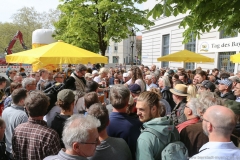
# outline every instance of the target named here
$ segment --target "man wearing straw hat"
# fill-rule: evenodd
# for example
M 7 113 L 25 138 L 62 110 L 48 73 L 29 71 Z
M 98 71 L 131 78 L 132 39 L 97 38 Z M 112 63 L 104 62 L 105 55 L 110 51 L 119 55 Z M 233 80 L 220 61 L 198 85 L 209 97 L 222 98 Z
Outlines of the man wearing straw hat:
M 173 119 L 174 124 L 176 125 L 181 123 L 187 120 L 185 115 L 184 113 L 184 109 L 186 105 L 186 98 L 188 94 L 187 93 L 187 86 L 183 84 L 178 84 L 172 89 L 170 89 L 170 91 L 172 94 L 173 99 L 176 104 L 176 105 L 173 110 L 171 114 L 171 115 Z

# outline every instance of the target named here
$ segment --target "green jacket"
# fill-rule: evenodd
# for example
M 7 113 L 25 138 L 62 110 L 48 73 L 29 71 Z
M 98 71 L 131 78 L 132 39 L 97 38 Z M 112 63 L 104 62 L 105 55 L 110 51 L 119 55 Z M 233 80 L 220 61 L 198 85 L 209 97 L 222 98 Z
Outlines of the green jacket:
M 160 118 L 155 118 L 149 121 L 144 123 L 143 126 L 145 128 L 151 128 L 157 131 L 162 134 L 163 139 L 159 140 L 156 136 L 149 132 L 142 132 L 139 137 L 137 141 L 136 155 L 136 159 L 139 160 L 160 160 L 161 158 L 161 153 L 162 151 L 169 142 L 167 142 L 168 140 L 168 136 L 172 131 L 174 134 L 176 138 L 177 136 L 177 140 L 179 140 L 179 134 L 177 130 L 173 124 L 172 120 L 168 117 L 158 117 Z M 172 129 L 173 127 L 173 131 Z

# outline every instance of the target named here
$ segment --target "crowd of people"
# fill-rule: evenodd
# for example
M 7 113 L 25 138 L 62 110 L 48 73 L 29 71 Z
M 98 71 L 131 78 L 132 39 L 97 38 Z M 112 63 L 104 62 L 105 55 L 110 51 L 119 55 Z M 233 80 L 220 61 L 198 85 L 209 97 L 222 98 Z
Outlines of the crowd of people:
M 158 69 L 156 65 L 148 66 L 133 66 L 128 69 L 123 65 L 108 68 L 93 64 L 92 66 L 80 64 L 74 66 L 70 64 L 62 71 L 49 71 L 43 68 L 37 72 L 25 73 L 24 68 L 19 71 L 10 68 L 7 72 L 8 78 L 0 76 L 0 97 L 3 111 L 0 120 L 0 160 L 101 160 L 134 160 L 183 159 L 240 159 L 240 104 L 240 71 L 236 75 L 216 69 L 204 71 L 200 67 L 192 71 L 182 68 L 174 69 Z

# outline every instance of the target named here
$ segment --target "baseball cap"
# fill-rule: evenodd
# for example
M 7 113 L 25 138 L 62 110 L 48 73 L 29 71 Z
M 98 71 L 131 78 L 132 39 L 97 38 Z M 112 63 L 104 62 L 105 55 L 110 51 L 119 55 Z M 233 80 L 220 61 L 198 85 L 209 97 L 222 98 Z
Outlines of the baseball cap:
M 212 92 L 214 92 L 216 88 L 214 84 L 210 81 L 209 80 L 205 80 L 199 85 L 202 86 L 208 89 Z
M 169 70 L 167 73 L 170 75 L 174 74 L 174 71 L 173 70 Z
M 92 75 L 97 74 L 98 75 L 99 74 L 97 70 L 93 70 L 95 71 L 92 71 Z
M 131 93 L 138 94 L 141 92 L 141 88 L 138 84 L 134 84 L 130 86 L 129 89 Z
M 223 84 L 227 86 L 228 86 L 232 85 L 232 81 L 227 78 L 219 80 L 218 81 L 219 84 Z
M 129 74 L 127 73 L 123 73 L 123 77 L 129 77 Z
M 72 90 L 68 89 L 64 89 L 60 91 L 57 95 L 57 100 L 60 100 L 64 102 L 71 103 L 74 101 L 75 97 L 75 96 Z

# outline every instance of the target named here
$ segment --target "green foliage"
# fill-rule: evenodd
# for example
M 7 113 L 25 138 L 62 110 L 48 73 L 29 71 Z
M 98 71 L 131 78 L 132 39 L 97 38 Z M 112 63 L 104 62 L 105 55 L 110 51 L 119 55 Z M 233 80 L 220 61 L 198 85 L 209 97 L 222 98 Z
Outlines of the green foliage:
M 134 6 L 134 2 L 130 0 L 83 0 L 62 0 L 63 4 L 59 6 L 61 13 L 59 21 L 55 25 L 56 29 L 56 33 L 55 38 L 60 39 L 64 41 L 86 49 L 96 52 L 100 51 L 102 55 L 104 55 L 109 43 L 110 39 L 116 42 L 119 42 L 123 39 L 128 38 L 131 33 L 131 29 L 135 24 L 142 25 L 147 28 L 154 24 L 146 18 L 147 11 L 143 11 L 138 9 Z
M 201 34 L 205 32 L 209 32 L 212 29 L 218 29 L 219 31 L 224 30 L 227 35 L 234 35 L 235 33 L 240 31 L 240 23 L 239 19 L 240 11 L 240 0 L 160 0 L 160 2 L 149 12 L 148 16 L 152 16 L 155 19 L 163 15 L 168 16 L 166 17 L 172 16 L 176 16 L 180 14 L 184 14 L 189 10 L 189 14 L 184 18 L 179 27 L 183 27 L 185 30 L 183 34 L 184 38 L 184 43 L 186 43 L 190 40 L 192 32 L 196 37 L 200 38 Z

